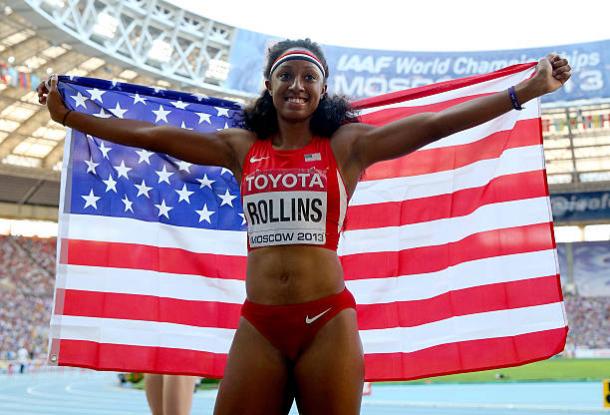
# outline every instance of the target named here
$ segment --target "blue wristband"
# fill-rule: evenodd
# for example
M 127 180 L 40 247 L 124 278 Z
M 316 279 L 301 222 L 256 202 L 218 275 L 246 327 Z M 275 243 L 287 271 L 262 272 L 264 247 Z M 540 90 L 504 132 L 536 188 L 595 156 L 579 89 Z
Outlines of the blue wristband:
M 512 86 L 508 88 L 508 92 L 512 105 L 515 110 L 522 110 L 523 108 L 520 103 L 516 95 L 515 88 L 516 87 Z

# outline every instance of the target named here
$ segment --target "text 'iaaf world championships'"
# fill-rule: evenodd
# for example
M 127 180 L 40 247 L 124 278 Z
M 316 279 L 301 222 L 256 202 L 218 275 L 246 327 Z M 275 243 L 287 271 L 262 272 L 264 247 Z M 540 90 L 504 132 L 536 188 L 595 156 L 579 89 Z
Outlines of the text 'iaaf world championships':
M 490 59 L 462 55 L 425 58 L 421 56 L 388 56 L 353 54 L 342 54 L 339 58 L 330 81 L 330 87 L 336 93 L 354 97 L 372 96 L 394 91 L 417 87 L 461 77 L 492 72 L 511 65 L 527 62 L 536 61 L 541 57 L 524 54 L 518 55 L 507 53 L 508 58 L 504 59 L 500 58 Z M 603 88 L 603 78 L 596 67 L 600 66 L 601 58 L 599 52 L 592 52 L 582 53 L 577 50 L 570 53 L 560 52 L 564 56 L 568 56 L 570 62 L 574 62 L 573 70 L 581 75 L 580 85 L 590 91 Z

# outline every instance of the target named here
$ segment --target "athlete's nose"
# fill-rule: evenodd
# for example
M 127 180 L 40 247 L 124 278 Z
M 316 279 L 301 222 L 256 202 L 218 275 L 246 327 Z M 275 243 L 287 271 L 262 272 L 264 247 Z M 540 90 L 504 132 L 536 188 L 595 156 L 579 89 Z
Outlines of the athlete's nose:
M 291 85 L 290 84 L 290 89 L 293 90 L 299 91 L 303 90 L 303 86 L 302 81 L 299 76 L 295 76 L 293 81 Z

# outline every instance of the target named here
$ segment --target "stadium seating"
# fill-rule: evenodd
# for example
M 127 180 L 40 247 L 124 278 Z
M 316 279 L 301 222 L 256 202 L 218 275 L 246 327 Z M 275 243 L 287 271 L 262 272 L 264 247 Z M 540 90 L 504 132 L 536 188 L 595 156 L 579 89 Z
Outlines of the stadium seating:
M 49 323 L 53 294 L 55 267 L 55 239 L 43 239 L 8 236 L 0 236 L 0 305 L 0 360 L 5 359 L 16 352 L 23 344 L 36 357 L 43 357 L 46 353 Z

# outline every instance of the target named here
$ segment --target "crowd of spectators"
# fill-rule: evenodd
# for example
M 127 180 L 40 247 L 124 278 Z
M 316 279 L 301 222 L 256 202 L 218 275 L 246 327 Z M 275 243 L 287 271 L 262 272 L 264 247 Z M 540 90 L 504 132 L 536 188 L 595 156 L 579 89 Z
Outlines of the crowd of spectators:
M 18 350 L 24 346 L 33 358 L 44 358 L 46 353 L 54 285 L 56 242 L 56 238 L 44 239 L 0 235 L 0 361 L 16 359 Z M 584 297 L 579 295 L 577 290 L 568 291 L 565 296 L 565 304 L 570 328 L 568 342 L 570 348 L 610 349 L 610 297 Z
M 19 349 L 23 347 L 28 350 L 32 358 L 43 358 L 46 354 L 50 316 L 53 294 L 55 267 L 55 239 L 42 239 L 0 235 L 0 360 L 11 360 L 15 358 Z
M 610 349 L 610 297 L 587 297 L 581 296 L 577 294 L 565 294 L 564 301 L 569 324 L 568 345 L 572 348 L 597 349 Z

